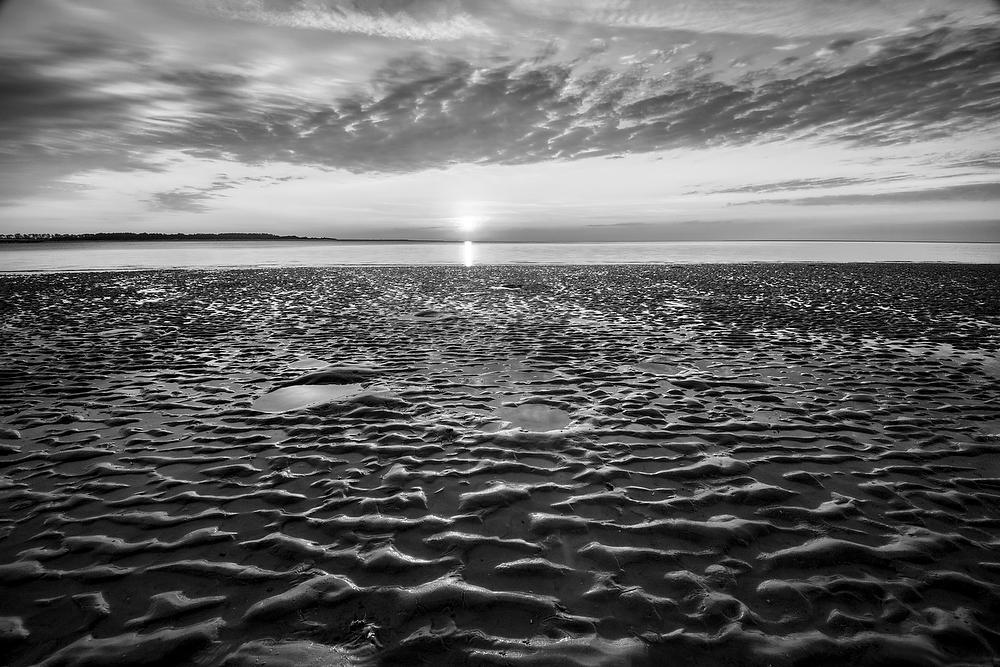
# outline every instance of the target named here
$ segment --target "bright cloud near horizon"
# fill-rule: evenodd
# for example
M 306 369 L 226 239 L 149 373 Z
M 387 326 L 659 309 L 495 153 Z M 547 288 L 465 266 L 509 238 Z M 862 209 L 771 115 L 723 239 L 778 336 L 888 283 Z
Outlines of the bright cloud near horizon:
M 1000 3 L 989 0 L 116 0 L 0 0 L 0 233 L 121 231 L 186 232 L 250 231 L 339 237 L 516 240 L 900 239 L 1000 241 Z

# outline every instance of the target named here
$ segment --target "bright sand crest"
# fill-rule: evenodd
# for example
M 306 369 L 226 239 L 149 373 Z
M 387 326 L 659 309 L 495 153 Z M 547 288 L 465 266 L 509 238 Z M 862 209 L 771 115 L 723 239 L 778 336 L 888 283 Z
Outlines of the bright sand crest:
M 213 665 L 663 665 L 990 665 L 1000 654 L 1000 303 L 1000 268 L 985 266 L 885 264 L 580 267 L 370 268 L 9 275 L 0 277 L 0 654 L 9 665 L 182 664 Z

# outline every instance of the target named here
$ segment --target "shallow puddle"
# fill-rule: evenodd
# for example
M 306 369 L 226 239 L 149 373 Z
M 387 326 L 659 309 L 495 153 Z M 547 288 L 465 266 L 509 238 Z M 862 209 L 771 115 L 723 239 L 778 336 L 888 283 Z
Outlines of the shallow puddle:
M 265 412 L 286 412 L 323 404 L 338 400 L 360 392 L 363 386 L 359 384 L 347 385 L 298 385 L 281 388 L 263 395 L 251 404 L 252 409 Z
M 289 368 L 298 369 L 320 369 L 328 366 L 329 362 L 316 358 L 308 357 L 304 357 L 288 365 Z
M 501 408 L 497 411 L 501 418 L 524 430 L 536 432 L 558 430 L 566 427 L 570 421 L 569 413 L 560 409 L 542 405 L 527 404 L 511 408 Z

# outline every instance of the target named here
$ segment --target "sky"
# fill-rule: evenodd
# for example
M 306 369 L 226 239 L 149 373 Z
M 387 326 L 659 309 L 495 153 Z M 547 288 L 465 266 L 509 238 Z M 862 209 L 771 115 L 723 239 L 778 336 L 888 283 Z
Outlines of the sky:
M 753 240 L 798 239 L 1000 241 L 1000 2 L 985 0 L 0 0 L 0 232 L 263 232 L 334 237 L 507 241 Z

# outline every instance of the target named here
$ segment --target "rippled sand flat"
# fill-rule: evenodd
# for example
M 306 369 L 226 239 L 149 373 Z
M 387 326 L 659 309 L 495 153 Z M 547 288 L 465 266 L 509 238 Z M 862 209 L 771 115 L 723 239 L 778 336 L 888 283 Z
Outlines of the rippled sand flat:
M 0 656 L 10 665 L 775 665 L 994 665 L 1000 651 L 1000 268 L 935 265 L 731 265 L 674 267 L 369 268 L 28 275 L 0 276 Z

